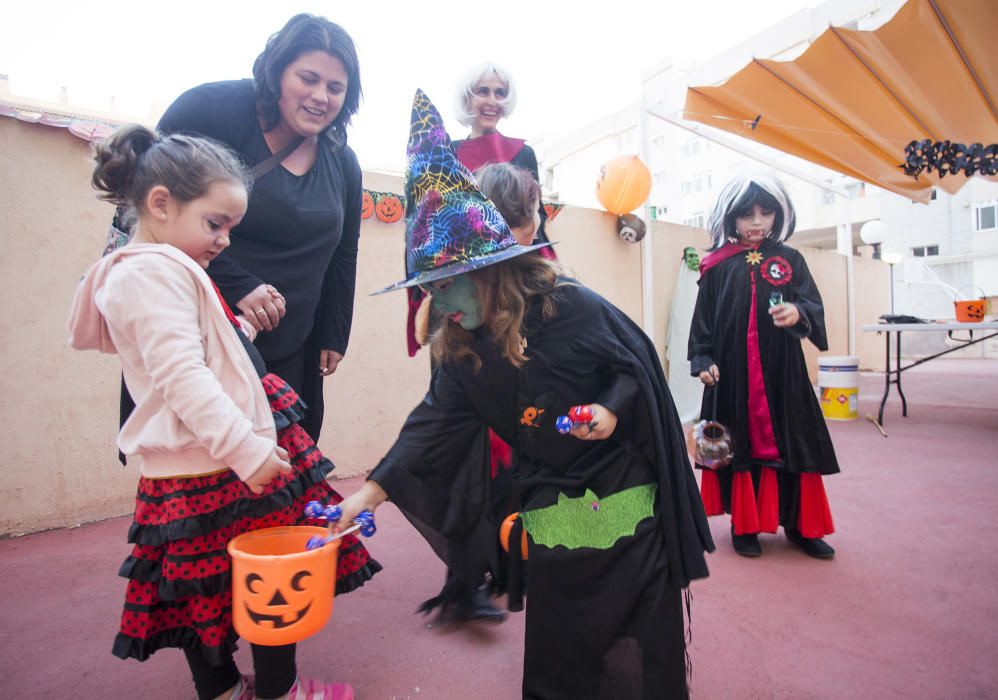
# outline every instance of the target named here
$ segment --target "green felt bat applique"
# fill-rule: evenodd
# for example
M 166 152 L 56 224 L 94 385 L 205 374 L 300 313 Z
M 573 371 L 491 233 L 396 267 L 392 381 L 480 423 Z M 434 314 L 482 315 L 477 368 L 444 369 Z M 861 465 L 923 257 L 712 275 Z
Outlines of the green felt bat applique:
M 627 489 L 600 499 L 592 490 L 587 489 L 583 496 L 572 498 L 560 493 L 556 505 L 520 513 L 520 517 L 534 544 L 550 547 L 563 546 L 569 549 L 588 548 L 609 549 L 622 537 L 633 535 L 638 524 L 643 520 L 653 516 L 657 484 L 646 484 Z

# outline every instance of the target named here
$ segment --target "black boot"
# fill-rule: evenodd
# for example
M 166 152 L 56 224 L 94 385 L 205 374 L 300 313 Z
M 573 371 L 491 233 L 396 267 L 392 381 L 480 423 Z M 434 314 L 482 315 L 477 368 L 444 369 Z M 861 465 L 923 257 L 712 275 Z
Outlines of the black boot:
M 731 529 L 733 549 L 740 555 L 747 557 L 759 557 L 762 553 L 757 534 L 751 534 L 739 535 L 735 534 L 733 524 Z
M 440 593 L 435 597 L 423 602 L 418 609 L 419 613 L 428 614 L 439 607 L 438 621 L 444 623 L 462 623 L 477 620 L 500 623 L 505 620 L 506 613 L 492 604 L 487 586 L 483 585 L 476 589 L 468 585 L 453 572 L 448 570 L 446 582 Z
M 500 623 L 504 621 L 507 613 L 493 605 L 487 588 L 483 585 L 465 596 L 447 611 L 450 615 L 448 621 L 453 622 L 483 621 L 487 622 Z
M 832 559 L 836 551 L 821 538 L 807 538 L 803 536 L 799 530 L 792 528 L 784 528 L 785 534 L 788 540 L 801 548 L 809 556 L 820 559 Z

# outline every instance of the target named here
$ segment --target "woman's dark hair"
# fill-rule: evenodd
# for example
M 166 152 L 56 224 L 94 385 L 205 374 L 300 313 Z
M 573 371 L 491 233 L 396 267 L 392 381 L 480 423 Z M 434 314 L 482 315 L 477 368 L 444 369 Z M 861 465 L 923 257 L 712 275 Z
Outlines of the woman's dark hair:
M 173 198 L 184 203 L 192 201 L 204 195 L 214 182 L 229 182 L 251 188 L 252 177 L 237 157 L 223 145 L 208 138 L 183 135 L 161 136 L 149 128 L 136 124 L 123 127 L 95 146 L 95 167 L 92 177 L 93 187 L 102 193 L 97 197 L 123 207 L 141 210 L 146 196 L 153 187 L 161 185 L 167 188 Z
M 254 62 L 253 75 L 255 80 L 257 105 L 265 132 L 275 128 L 280 122 L 279 100 L 281 79 L 286 68 L 304 53 L 319 50 L 336 57 L 342 62 L 348 76 L 347 91 L 341 111 L 324 133 L 337 144 L 344 144 L 346 140 L 345 129 L 358 109 L 362 91 L 357 53 L 352 39 L 342 27 L 322 17 L 304 13 L 291 18 L 281 30 L 270 37 L 265 48 Z
M 541 195 L 541 188 L 528 170 L 508 163 L 492 163 L 482 167 L 475 172 L 475 178 L 481 190 L 496 206 L 502 216 L 510 227 L 520 227 L 531 221 L 537 209 L 537 203 Z

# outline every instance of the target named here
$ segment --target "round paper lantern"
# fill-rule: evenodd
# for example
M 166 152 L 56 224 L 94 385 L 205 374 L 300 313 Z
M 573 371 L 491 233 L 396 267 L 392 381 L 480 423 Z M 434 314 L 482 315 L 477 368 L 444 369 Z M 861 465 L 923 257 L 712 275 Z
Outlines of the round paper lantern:
M 861 240 L 868 245 L 873 245 L 884 242 L 888 236 L 888 230 L 886 225 L 880 220 L 872 220 L 863 224 L 860 231 Z
M 629 213 L 644 203 L 651 191 L 652 177 L 648 167 L 635 155 L 614 157 L 602 167 L 596 185 L 597 198 L 607 211 L 619 215 Z

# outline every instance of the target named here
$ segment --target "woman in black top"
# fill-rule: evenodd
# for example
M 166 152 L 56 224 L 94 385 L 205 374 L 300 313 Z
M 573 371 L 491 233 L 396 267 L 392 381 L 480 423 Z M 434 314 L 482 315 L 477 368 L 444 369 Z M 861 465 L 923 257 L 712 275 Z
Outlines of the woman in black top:
M 255 343 L 270 371 L 283 377 L 296 389 L 310 408 L 302 427 L 317 441 L 323 418 L 322 378 L 335 371 L 347 348 L 352 319 L 362 192 L 362 173 L 354 152 L 346 144 L 346 127 L 359 105 L 361 89 L 358 61 L 353 41 L 341 27 L 323 18 L 300 13 L 271 38 L 253 66 L 254 79 L 203 84 L 184 93 L 168 109 L 157 126 L 162 133 L 187 132 L 211 137 L 229 146 L 251 167 L 279 154 L 287 156 L 256 179 L 244 221 L 233 231 L 231 247 L 212 262 L 207 271 L 229 304 L 240 311 L 260 332 Z

